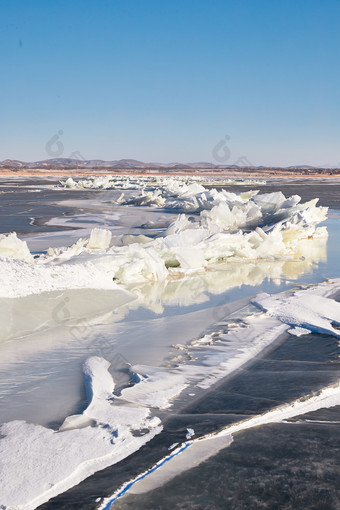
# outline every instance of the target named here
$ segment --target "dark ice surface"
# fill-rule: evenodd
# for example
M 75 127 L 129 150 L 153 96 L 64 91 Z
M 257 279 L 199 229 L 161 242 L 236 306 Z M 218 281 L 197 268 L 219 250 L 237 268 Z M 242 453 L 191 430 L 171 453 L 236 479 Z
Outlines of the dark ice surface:
M 339 436 L 340 408 L 317 411 L 297 418 L 288 423 L 264 426 L 236 434 L 230 446 L 192 470 L 183 473 L 158 489 L 139 495 L 127 495 L 115 502 L 113 508 L 122 510 L 133 509 L 139 510 L 150 509 L 241 509 L 252 508 L 338 509 L 340 502 L 340 440 Z M 161 458 L 169 454 L 168 447 L 175 442 L 183 442 L 187 426 L 193 428 L 197 436 L 216 431 L 229 424 L 266 411 L 335 382 L 339 379 L 340 369 L 338 340 L 330 336 L 311 334 L 299 338 L 289 336 L 278 346 L 240 372 L 233 378 L 215 387 L 202 398 L 166 420 L 163 432 L 138 452 L 121 462 L 94 475 L 72 489 L 38 508 L 46 510 L 97 509 L 96 499 L 113 493 L 123 483 L 149 468 Z
M 220 509 L 251 510 L 262 509 L 337 510 L 340 506 L 340 474 L 339 457 L 340 449 L 339 424 L 335 422 L 330 424 L 314 423 L 303 423 L 269 425 L 240 433 L 231 445 L 197 467 L 175 478 L 166 485 L 147 494 L 138 496 L 129 495 L 116 503 L 113 508 L 122 510 L 135 509 L 159 509 L 166 510 L 179 509 L 211 510 Z M 333 410 L 328 417 L 338 421 L 340 415 L 339 411 Z
M 174 509 L 282 509 L 338 509 L 340 505 L 340 439 L 339 435 L 340 409 L 336 408 L 318 411 L 296 418 L 289 423 L 263 426 L 236 434 L 232 444 L 197 467 L 182 474 L 161 487 L 144 495 L 128 495 L 115 503 L 114 508 L 124 510 L 132 508 L 140 510 L 147 508 L 167 510 Z M 221 414 L 238 411 L 253 414 L 265 411 L 281 403 L 289 401 L 339 379 L 340 370 L 337 341 L 331 337 L 320 335 L 307 335 L 299 339 L 289 338 L 279 347 L 264 359 L 257 362 L 249 369 L 224 386 L 223 385 L 206 400 L 193 407 L 192 412 L 203 412 Z
M 45 187 L 36 193 L 22 187 L 26 185 L 34 186 L 34 179 L 24 180 L 21 184 L 17 183 L 11 185 L 0 180 L 0 219 L 0 233 L 6 233 L 15 231 L 18 234 L 33 232 L 37 232 L 56 231 L 61 229 L 53 226 L 45 226 L 45 221 L 53 217 L 58 216 L 75 214 L 75 210 L 70 207 L 61 207 L 57 205 L 57 201 L 75 198 L 80 199 L 85 199 L 90 195 L 91 191 L 84 191 L 60 190 L 56 191 Z M 39 181 L 38 188 L 44 183 Z

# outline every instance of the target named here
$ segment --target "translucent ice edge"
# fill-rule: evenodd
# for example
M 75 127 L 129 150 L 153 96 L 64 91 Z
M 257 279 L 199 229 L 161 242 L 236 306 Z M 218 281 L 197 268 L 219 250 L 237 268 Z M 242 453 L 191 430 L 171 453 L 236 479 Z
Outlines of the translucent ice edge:
M 326 219 L 327 208 L 317 206 L 317 199 L 301 204 L 298 195 L 286 199 L 281 192 L 259 195 L 249 193 L 245 196 L 212 190 L 220 196 L 216 199 L 200 198 L 200 214 L 193 218 L 181 213 L 168 227 L 162 236 L 153 238 L 142 235 L 137 236 L 127 235 L 114 240 L 110 231 L 95 228 L 88 239 L 80 239 L 70 247 L 50 248 L 47 253 L 35 258 L 29 251 L 26 243 L 17 238 L 16 234 L 0 235 L 0 297 L 17 297 L 49 291 L 78 288 L 117 289 L 116 284 L 131 284 L 150 281 L 159 281 L 207 270 L 229 261 L 256 260 L 297 260 L 310 259 L 309 250 L 303 251 L 303 241 L 328 237 L 326 228 L 316 226 Z

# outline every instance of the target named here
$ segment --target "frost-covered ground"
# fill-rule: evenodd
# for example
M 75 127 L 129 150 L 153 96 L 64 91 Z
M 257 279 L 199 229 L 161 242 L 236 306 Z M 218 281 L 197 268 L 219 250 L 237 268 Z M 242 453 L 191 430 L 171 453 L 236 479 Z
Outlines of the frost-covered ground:
M 57 216 L 45 222 L 46 233 L 31 233 L 23 235 L 12 233 L 0 235 L 0 299 L 1 303 L 0 384 L 1 427 L 0 432 L 0 508 L 33 509 L 102 469 L 122 461 L 166 431 L 167 420 L 197 398 L 202 399 L 219 382 L 238 373 L 291 333 L 298 343 L 301 334 L 325 334 L 339 337 L 340 305 L 333 299 L 340 290 L 339 278 L 323 282 L 324 276 L 339 277 L 334 248 L 330 251 L 339 221 L 335 213 L 325 224 L 327 208 L 317 206 L 317 199 L 305 202 L 297 195 L 285 196 L 282 192 L 232 191 L 207 188 L 195 179 L 114 179 L 106 177 L 76 183 L 68 180 L 63 184 L 68 189 L 76 188 L 101 190 L 94 196 L 68 201 L 67 208 L 74 207 L 74 214 Z M 278 422 L 319 409 L 337 406 L 340 402 L 339 383 L 310 389 L 310 394 L 301 391 L 301 398 L 225 427 L 217 433 L 197 437 L 191 426 L 172 448 L 168 458 L 136 477 L 143 493 L 154 488 L 226 447 L 238 431 Z M 108 509 L 119 493 L 126 490 L 124 486 L 100 505 Z M 51 225 L 60 231 L 47 233 Z M 110 494 L 98 493 L 99 499 Z

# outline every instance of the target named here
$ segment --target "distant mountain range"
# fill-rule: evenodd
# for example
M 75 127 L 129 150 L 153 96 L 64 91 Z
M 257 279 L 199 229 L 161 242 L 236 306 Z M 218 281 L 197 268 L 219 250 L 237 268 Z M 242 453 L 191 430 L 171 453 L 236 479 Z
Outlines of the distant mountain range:
M 50 159 L 33 162 L 26 162 L 8 159 L 4 161 L 0 162 L 0 167 L 27 168 L 71 168 L 91 168 L 96 169 L 100 168 L 127 169 L 143 169 L 158 168 L 170 169 L 179 168 L 219 168 L 221 167 L 207 162 L 192 163 L 184 164 L 176 162 L 168 164 L 156 163 L 155 162 L 147 163 L 132 159 L 125 159 L 109 161 L 101 160 L 88 160 L 61 158 L 53 158 L 55 159 Z M 223 168 L 227 168 L 225 165 Z
M 185 163 L 174 162 L 167 164 L 153 162 L 147 163 L 132 159 L 125 159 L 109 161 L 101 160 L 89 160 L 62 158 L 49 159 L 33 162 L 25 162 L 17 160 L 6 159 L 0 163 L 0 168 L 15 169 L 25 168 L 26 169 L 80 169 L 148 169 L 163 169 L 167 170 L 176 169 L 224 169 L 247 168 L 255 170 L 259 170 L 269 168 L 277 168 L 289 170 L 307 170 L 340 168 L 340 162 L 337 167 L 328 164 L 318 167 L 306 165 L 300 165 L 285 167 L 274 167 L 243 165 L 238 164 L 228 165 L 217 165 L 207 162 Z

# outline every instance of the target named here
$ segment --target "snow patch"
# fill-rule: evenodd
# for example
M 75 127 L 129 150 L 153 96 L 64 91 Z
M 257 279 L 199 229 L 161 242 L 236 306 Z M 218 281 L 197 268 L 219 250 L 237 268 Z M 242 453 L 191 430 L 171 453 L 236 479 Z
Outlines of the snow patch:
M 293 327 L 290 332 L 297 336 L 311 332 L 329 334 L 340 338 L 340 327 L 335 328 L 334 325 L 340 326 L 340 304 L 332 299 L 314 294 L 312 289 L 295 292 L 292 296 L 278 295 L 271 295 L 264 293 L 258 294 L 252 301 L 253 303 L 273 317 L 275 317 L 283 323 Z M 340 284 L 340 280 L 337 280 L 338 287 Z
M 144 406 L 121 404 L 113 395 L 114 383 L 108 369 L 110 364 L 104 358 L 92 357 L 85 362 L 84 371 L 89 405 L 82 415 L 70 417 L 58 431 L 20 421 L 9 422 L 1 426 L 0 432 L 3 437 L 0 440 L 1 502 L 3 509 L 18 508 L 31 510 L 78 483 L 95 472 L 118 462 L 133 453 L 162 430 L 159 418 L 150 418 L 148 409 Z M 143 434 L 132 434 L 135 429 L 143 430 Z

